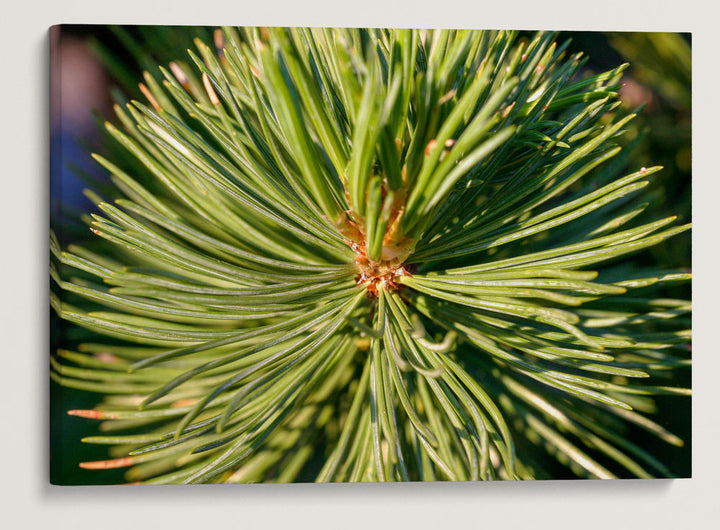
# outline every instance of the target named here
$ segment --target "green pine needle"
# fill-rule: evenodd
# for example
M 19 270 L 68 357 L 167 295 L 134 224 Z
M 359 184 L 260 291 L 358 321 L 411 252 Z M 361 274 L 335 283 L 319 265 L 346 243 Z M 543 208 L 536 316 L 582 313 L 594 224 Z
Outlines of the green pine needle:
M 198 39 L 195 52 L 143 75 L 145 100 L 116 106 L 117 123 L 107 123 L 108 153 L 93 156 L 112 175 L 113 196 L 91 195 L 98 208 L 88 220 L 95 239 L 64 251 L 52 236 L 53 309 L 78 328 L 52 360 L 52 378 L 65 386 L 105 395 L 98 407 L 69 413 L 102 421 L 100 434 L 82 441 L 109 446 L 111 459 L 80 464 L 89 469 L 127 468 L 126 480 L 149 483 L 534 479 L 573 474 L 590 478 L 672 476 L 671 467 L 632 434 L 645 429 L 661 443 L 683 444 L 653 418 L 655 396 L 688 396 L 675 374 L 689 365 L 691 303 L 665 294 L 691 274 L 638 260 L 639 252 L 690 229 L 671 218 L 643 218 L 645 188 L 660 167 L 635 168 L 622 175 L 611 162 L 625 156 L 623 133 L 633 117 L 618 105 L 619 78 L 626 65 L 588 78 L 582 70 L 584 60 L 543 32 L 526 42 L 513 32 L 262 28 L 225 28 L 215 33 L 215 49 Z M 142 47 L 130 46 L 145 63 Z

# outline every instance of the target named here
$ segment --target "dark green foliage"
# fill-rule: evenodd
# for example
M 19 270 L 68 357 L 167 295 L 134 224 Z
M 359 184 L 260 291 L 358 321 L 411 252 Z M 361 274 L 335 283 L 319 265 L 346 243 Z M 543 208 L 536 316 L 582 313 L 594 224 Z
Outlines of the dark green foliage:
M 661 167 L 633 167 L 621 137 L 635 115 L 624 113 L 617 95 L 624 66 L 591 77 L 581 76 L 584 60 L 546 33 L 525 41 L 512 32 L 226 28 L 214 34 L 215 50 L 198 40 L 188 59 L 145 75 L 142 89 L 148 102 L 116 106 L 117 124 L 107 124 L 108 152 L 95 158 L 113 177 L 105 197 L 90 193 L 99 210 L 87 219 L 97 239 L 64 252 L 52 238 L 53 308 L 73 326 L 52 364 L 52 377 L 65 386 L 104 394 L 97 408 L 70 413 L 101 420 L 102 433 L 84 441 L 110 446 L 112 460 L 84 463 L 87 468 L 127 467 L 126 480 L 149 483 L 526 479 L 574 476 L 595 478 L 673 476 L 673 465 L 656 457 L 655 444 L 683 444 L 655 418 L 657 396 L 669 396 L 689 408 L 683 373 L 689 369 L 690 307 L 683 286 L 691 274 L 642 258 L 644 251 L 690 229 L 667 212 L 639 222 L 648 205 L 642 194 Z

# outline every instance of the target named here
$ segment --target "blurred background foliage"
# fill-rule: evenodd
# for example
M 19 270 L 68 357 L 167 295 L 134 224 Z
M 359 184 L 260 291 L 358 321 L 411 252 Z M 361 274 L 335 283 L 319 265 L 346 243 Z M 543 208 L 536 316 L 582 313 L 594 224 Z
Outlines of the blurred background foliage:
M 99 123 L 112 116 L 112 101 L 145 100 L 138 84 L 161 80 L 156 66 L 175 61 L 182 65 L 195 38 L 212 43 L 213 28 L 197 26 L 88 26 L 64 25 L 51 31 L 51 63 L 62 72 L 62 76 L 51 76 L 51 97 L 57 92 L 51 111 L 51 138 L 60 148 L 53 153 L 60 158 L 51 179 L 51 222 L 63 245 L 79 241 L 90 235 L 85 225 L 79 222 L 81 212 L 87 212 L 93 205 L 82 196 L 82 189 L 90 183 L 95 190 L 104 187 L 103 174 L 90 158 L 91 151 L 107 152 Z M 661 165 L 665 167 L 652 181 L 649 193 L 651 204 L 641 215 L 646 223 L 669 212 L 677 214 L 681 223 L 691 222 L 691 35 L 676 33 L 560 32 L 557 41 L 572 40 L 567 53 L 583 52 L 588 58 L 583 76 L 599 73 L 626 62 L 631 64 L 623 76 L 622 101 L 629 110 L 641 110 L 637 118 L 630 123 L 623 142 L 634 150 L 624 164 L 633 170 L 645 166 Z M 53 483 L 76 484 L 104 484 L 121 482 L 123 470 L 91 471 L 77 468 L 77 462 L 102 458 L 106 451 L 103 447 L 80 443 L 80 439 L 95 431 L 95 423 L 66 415 L 66 410 L 92 408 L 101 398 L 96 394 L 61 387 L 51 382 L 50 395 L 50 478 Z M 686 237 L 677 237 L 651 248 L 643 257 L 650 262 L 662 262 L 669 267 L 691 268 L 691 238 L 689 232 Z M 662 444 L 658 449 L 659 460 L 674 462 L 674 472 L 680 476 L 690 476 L 691 450 Z M 664 426 L 679 435 L 689 445 L 691 428 L 688 408 L 684 406 L 669 416 Z M 51 350 L 67 340 L 64 323 L 51 313 Z M 682 296 L 690 297 L 690 284 L 673 289 L 684 289 Z M 658 406 L 665 409 L 669 404 L 659 395 Z M 690 386 L 689 370 L 681 384 Z M 656 439 L 646 436 L 647 443 L 658 443 Z M 638 432 L 638 443 L 643 445 L 643 434 Z

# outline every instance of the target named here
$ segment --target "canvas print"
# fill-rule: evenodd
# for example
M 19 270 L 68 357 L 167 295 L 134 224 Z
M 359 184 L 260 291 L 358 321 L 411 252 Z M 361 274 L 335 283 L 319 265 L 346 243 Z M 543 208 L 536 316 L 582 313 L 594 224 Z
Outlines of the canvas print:
M 64 26 L 51 28 L 50 479 L 54 484 L 149 484 L 525 480 L 690 477 L 691 446 L 691 185 L 691 35 L 676 33 L 542 32 L 434 29 L 128 26 Z

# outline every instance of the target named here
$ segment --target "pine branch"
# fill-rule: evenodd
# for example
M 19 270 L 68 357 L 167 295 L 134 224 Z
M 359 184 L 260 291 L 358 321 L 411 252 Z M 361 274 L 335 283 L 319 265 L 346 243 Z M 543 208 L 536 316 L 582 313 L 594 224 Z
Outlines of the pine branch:
M 53 306 L 58 315 L 86 331 L 52 358 L 52 378 L 64 385 L 105 395 L 98 407 L 69 414 L 101 421 L 101 434 L 83 441 L 110 446 L 111 459 L 80 464 L 89 469 L 127 468 L 126 480 L 148 483 L 533 479 L 574 473 L 580 477 L 671 476 L 673 468 L 636 440 L 638 427 L 675 446 L 683 443 L 652 419 L 654 396 L 689 396 L 680 376 L 689 364 L 690 302 L 666 294 L 669 286 L 691 280 L 690 273 L 636 260 L 642 251 L 689 230 L 672 216 L 640 222 L 646 185 L 661 168 L 648 166 L 619 175 L 612 160 L 624 156 L 623 132 L 634 117 L 619 106 L 618 83 L 625 66 L 584 78 L 583 59 L 543 32 L 526 42 L 512 32 L 262 28 L 226 28 L 215 32 L 214 48 L 197 39 L 197 53 L 145 75 L 141 89 L 148 104 L 135 101 L 116 106 L 117 122 L 105 124 L 113 147 L 95 159 L 110 173 L 115 191 L 105 199 L 91 193 L 99 210 L 88 219 L 94 240 L 65 251 L 52 239 Z

